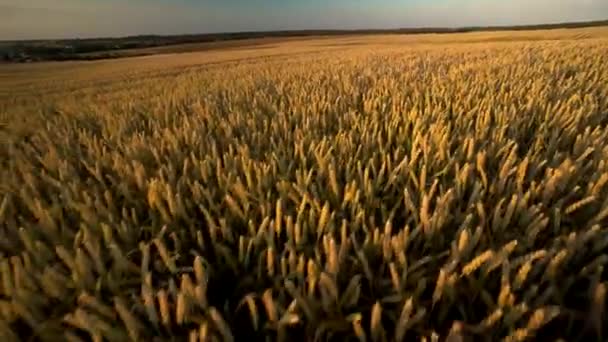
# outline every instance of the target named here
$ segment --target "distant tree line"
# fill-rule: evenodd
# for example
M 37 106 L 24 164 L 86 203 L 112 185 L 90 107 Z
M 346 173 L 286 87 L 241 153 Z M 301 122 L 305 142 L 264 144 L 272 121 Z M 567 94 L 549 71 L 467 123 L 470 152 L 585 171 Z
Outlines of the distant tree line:
M 147 35 L 118 38 L 74 39 L 62 40 L 46 40 L 12 41 L 0 42 L 0 61 L 9 62 L 30 62 L 50 60 L 87 60 L 123 57 L 120 51 L 130 49 L 139 49 L 193 43 L 200 43 L 257 38 L 280 37 L 297 37 L 327 35 L 378 34 L 414 34 L 437 33 L 462 33 L 480 31 L 529 30 L 564 28 L 575 28 L 608 25 L 608 20 L 600 21 L 535 25 L 491 27 L 430 28 L 408 28 L 385 30 L 311 30 L 289 31 L 251 32 L 219 33 L 169 36 Z

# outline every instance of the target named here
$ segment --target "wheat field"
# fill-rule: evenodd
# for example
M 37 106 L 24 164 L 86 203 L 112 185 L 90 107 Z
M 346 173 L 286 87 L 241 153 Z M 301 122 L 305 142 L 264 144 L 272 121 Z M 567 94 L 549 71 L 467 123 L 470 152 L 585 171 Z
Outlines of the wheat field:
M 251 340 L 308 341 L 599 341 L 608 339 L 606 307 L 608 240 L 608 28 L 438 35 L 317 38 L 232 50 L 150 56 L 109 61 L 0 65 L 0 337 L 5 341 L 246 341 Z

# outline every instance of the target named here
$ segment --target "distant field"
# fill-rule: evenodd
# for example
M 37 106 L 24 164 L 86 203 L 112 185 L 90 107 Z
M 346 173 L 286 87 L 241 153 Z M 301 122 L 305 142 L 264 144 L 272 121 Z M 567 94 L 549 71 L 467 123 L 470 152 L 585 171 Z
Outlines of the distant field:
M 346 37 L 351 36 L 399 34 L 399 35 L 432 34 L 529 31 L 556 29 L 566 29 L 600 27 L 608 26 L 608 20 L 599 21 L 561 23 L 521 26 L 474 27 L 444 28 L 439 27 L 387 29 L 381 30 L 315 30 L 215 33 L 167 36 L 145 35 L 127 37 L 53 40 L 7 41 L 0 41 L 0 63 L 12 62 L 17 63 L 27 63 L 45 61 L 65 61 L 110 59 L 154 54 L 158 53 L 204 51 L 220 48 L 228 48 L 238 46 L 254 45 L 268 41 L 287 41 L 324 37 Z
M 135 49 L 124 49 L 109 53 L 105 52 L 89 53 L 81 54 L 82 57 L 108 56 L 113 57 L 126 57 L 147 56 L 159 54 L 168 54 L 179 53 L 198 52 L 214 50 L 241 49 L 253 48 L 257 47 L 264 48 L 271 48 L 273 45 L 312 39 L 316 40 L 324 38 L 316 35 L 311 37 L 281 37 L 255 38 L 236 40 L 230 40 L 213 42 L 191 43 Z M 326 37 L 329 38 L 336 38 L 334 37 Z
M 88 91 L 93 93 L 107 90 L 124 83 L 141 82 L 146 83 L 146 79 L 180 74 L 186 71 L 191 71 L 214 66 L 231 65 L 236 62 L 255 63 L 265 61 L 319 53 L 362 51 L 373 49 L 427 49 L 433 46 L 440 48 L 457 44 L 546 41 L 559 41 L 603 39 L 608 35 L 608 27 L 564 29 L 537 31 L 476 32 L 461 34 L 382 35 L 373 36 L 273 38 L 198 44 L 153 48 L 158 50 L 151 55 L 127 58 L 118 60 L 106 60 L 82 62 L 46 62 L 30 64 L 12 64 L 0 65 L 0 106 L 6 105 L 32 97 L 38 98 L 42 95 L 82 94 Z M 205 51 L 182 52 L 200 49 Z
M 108 341 L 149 340 L 230 341 L 234 340 L 331 341 L 472 341 L 602 341 L 607 339 L 608 240 L 608 27 L 539 31 L 478 32 L 462 34 L 378 35 L 265 39 L 158 48 L 153 55 L 110 60 L 0 65 L 0 338 L 6 341 Z

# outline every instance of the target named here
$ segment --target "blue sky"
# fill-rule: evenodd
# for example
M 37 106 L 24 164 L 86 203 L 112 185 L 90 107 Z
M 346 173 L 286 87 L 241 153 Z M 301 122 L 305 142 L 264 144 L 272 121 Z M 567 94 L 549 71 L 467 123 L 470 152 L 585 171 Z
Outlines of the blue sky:
M 114 36 L 142 34 L 172 34 L 260 30 L 384 28 L 434 26 L 447 27 L 461 26 L 529 24 L 569 21 L 608 19 L 608 0 L 377 0 L 373 1 L 351 0 L 172 0 L 0 0 L 0 40 L 21 39 Z

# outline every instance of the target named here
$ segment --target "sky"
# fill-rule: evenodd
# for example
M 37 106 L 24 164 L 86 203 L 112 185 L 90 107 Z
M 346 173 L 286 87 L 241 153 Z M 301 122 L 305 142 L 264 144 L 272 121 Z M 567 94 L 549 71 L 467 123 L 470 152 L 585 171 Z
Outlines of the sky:
M 372 0 L 139 0 L 0 0 L 0 40 L 111 37 L 145 34 L 178 34 L 247 31 L 316 29 L 344 29 L 482 26 L 534 24 L 608 19 L 608 0 Z

